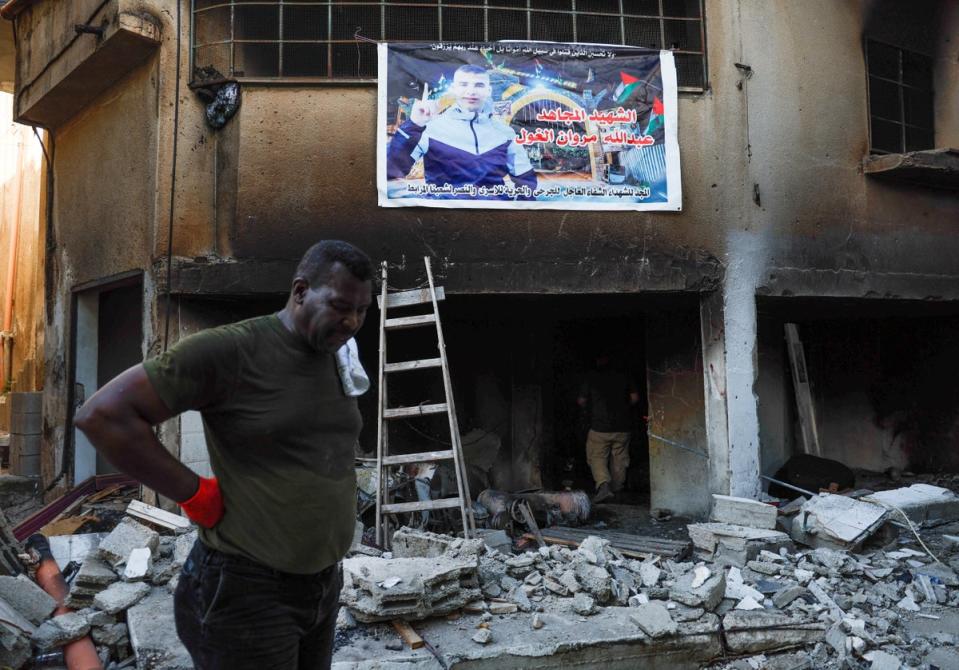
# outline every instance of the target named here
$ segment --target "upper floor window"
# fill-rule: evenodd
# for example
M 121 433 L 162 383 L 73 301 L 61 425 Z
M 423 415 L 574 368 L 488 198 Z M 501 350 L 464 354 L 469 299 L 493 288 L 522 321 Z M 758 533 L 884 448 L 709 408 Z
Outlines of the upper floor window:
M 283 79 L 368 80 L 376 78 L 376 45 L 354 38 L 357 34 L 373 41 L 468 41 L 527 40 L 619 44 L 675 51 L 679 90 L 702 91 L 706 84 L 705 37 L 702 0 L 329 0 L 324 2 L 311 0 L 192 0 L 192 53 L 194 69 L 212 66 L 226 76 L 250 79 Z
M 933 61 L 931 57 L 872 40 L 866 40 L 866 55 L 869 81 L 870 145 L 872 153 L 900 153 L 934 148 Z

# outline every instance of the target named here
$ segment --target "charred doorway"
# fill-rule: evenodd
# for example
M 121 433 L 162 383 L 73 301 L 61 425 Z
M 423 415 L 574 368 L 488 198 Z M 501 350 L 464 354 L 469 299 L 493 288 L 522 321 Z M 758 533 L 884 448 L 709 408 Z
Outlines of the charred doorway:
M 496 295 L 450 296 L 440 306 L 466 460 L 470 465 L 471 491 L 474 497 L 485 488 L 516 492 L 535 489 L 595 491 L 585 452 L 587 422 L 581 419 L 577 398 L 586 375 L 600 350 L 608 351 L 614 364 L 632 377 L 640 400 L 631 410 L 632 435 L 626 487 L 614 502 L 628 504 L 649 502 L 649 463 L 645 425 L 646 405 L 646 302 L 636 294 L 598 295 Z M 391 451 L 422 451 L 442 449 L 449 439 L 443 415 L 398 422 L 390 437 Z M 389 387 L 389 406 L 441 401 L 443 390 L 438 375 L 422 370 Z M 390 362 L 435 356 L 435 340 L 432 334 L 412 330 L 390 335 L 388 350 Z M 358 339 L 365 367 L 375 376 L 378 349 L 377 314 L 371 314 Z M 361 399 L 366 426 L 360 441 L 369 458 L 376 454 L 376 389 Z
M 857 485 L 875 482 L 877 476 L 896 479 L 903 472 L 935 476 L 959 472 L 959 395 L 956 391 L 955 373 L 959 368 L 959 303 L 889 300 L 767 299 L 758 300 L 759 373 L 758 388 L 763 474 L 772 475 L 793 454 L 803 453 L 803 440 L 784 335 L 785 323 L 795 323 L 803 346 L 822 456 L 842 463 L 857 472 Z

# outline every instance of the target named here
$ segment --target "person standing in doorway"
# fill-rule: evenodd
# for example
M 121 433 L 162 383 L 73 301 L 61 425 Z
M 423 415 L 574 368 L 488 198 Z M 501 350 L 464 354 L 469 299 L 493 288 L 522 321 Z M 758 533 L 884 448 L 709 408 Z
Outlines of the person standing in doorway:
M 356 247 L 341 241 L 323 241 L 310 248 L 299 263 L 285 308 L 279 312 L 207 330 L 183 339 L 163 354 L 123 372 L 92 396 L 77 414 L 75 424 L 112 464 L 178 504 L 200 527 L 199 538 L 184 565 L 174 599 L 177 632 L 199 670 L 317 670 L 330 668 L 342 575 L 339 562 L 351 546 L 355 519 L 354 445 L 363 425 L 355 397 L 345 391 L 335 355 L 360 329 L 371 301 L 373 268 L 369 258 Z M 157 439 L 152 427 L 187 410 L 200 410 L 214 478 L 199 477 L 170 454 Z
M 632 409 L 640 400 L 638 391 L 627 373 L 611 365 L 611 358 L 608 352 L 602 352 L 595 358 L 595 367 L 587 376 L 581 388 L 577 402 L 583 412 L 588 413 L 589 427 L 586 443 L 587 459 L 596 487 L 593 503 L 599 503 L 607 500 L 624 488 L 629 462 L 629 449 L 632 427 Z

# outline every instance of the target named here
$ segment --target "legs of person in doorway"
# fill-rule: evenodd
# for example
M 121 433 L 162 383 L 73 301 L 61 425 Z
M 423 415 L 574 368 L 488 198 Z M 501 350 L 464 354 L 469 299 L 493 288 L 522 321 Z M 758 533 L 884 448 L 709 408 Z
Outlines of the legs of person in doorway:
M 630 432 L 602 432 L 590 430 L 588 434 L 586 447 L 588 463 L 590 467 L 596 487 L 596 493 L 593 499 L 593 503 L 599 503 L 609 499 L 624 487 L 629 461 L 629 454 Z
M 610 450 L 610 446 L 605 433 L 589 430 L 586 445 L 587 460 L 596 486 L 596 492 L 592 501 L 597 504 L 608 499 L 613 495 L 610 486 L 611 477 L 608 465 Z
M 613 493 L 619 493 L 625 485 L 627 472 L 630 463 L 629 448 L 631 437 L 631 433 L 625 432 L 623 433 L 609 433 L 610 450 L 611 460 L 610 468 L 611 474 L 611 488 Z

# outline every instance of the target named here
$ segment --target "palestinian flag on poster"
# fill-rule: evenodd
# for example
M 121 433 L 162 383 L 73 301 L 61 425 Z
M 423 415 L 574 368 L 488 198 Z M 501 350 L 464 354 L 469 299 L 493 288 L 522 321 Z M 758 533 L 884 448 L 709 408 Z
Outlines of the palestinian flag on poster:
M 614 89 L 614 96 L 616 103 L 623 103 L 631 96 L 640 83 L 639 79 L 621 71 L 620 73 L 621 83 Z
M 648 124 L 643 135 L 650 135 L 664 125 L 664 105 L 659 97 L 655 97 L 653 103 L 649 118 Z

